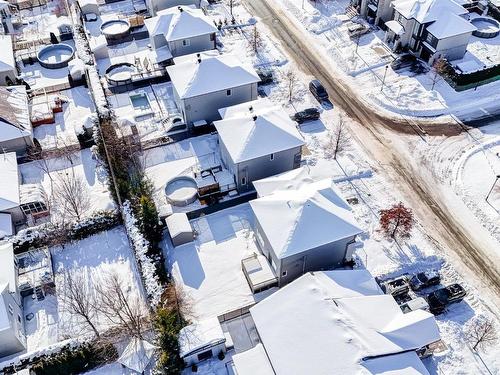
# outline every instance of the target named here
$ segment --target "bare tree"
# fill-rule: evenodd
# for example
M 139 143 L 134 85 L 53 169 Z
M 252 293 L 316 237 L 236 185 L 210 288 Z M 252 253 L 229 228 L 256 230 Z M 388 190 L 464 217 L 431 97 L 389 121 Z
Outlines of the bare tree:
M 338 121 L 334 128 L 329 132 L 329 137 L 328 141 L 326 145 L 326 152 L 334 159 L 336 159 L 338 154 L 343 152 L 349 147 L 350 141 L 350 136 L 349 132 L 348 127 L 343 117 L 339 117 Z
M 296 88 L 298 84 L 298 78 L 296 74 L 293 70 L 289 69 L 284 74 L 284 81 L 286 85 L 287 89 L 287 93 L 288 101 L 291 102 L 295 94 Z
M 472 345 L 472 349 L 475 351 L 478 349 L 483 349 L 489 346 L 494 344 L 498 339 L 496 330 L 492 319 L 482 319 L 476 318 L 472 323 L 469 328 L 468 332 L 468 336 L 470 341 Z
M 440 56 L 432 65 L 432 71 L 433 75 L 432 80 L 432 85 L 431 90 L 434 90 L 435 85 L 440 79 L 442 74 L 446 73 L 448 63 L 444 57 Z
M 96 309 L 100 312 L 113 324 L 121 327 L 131 336 L 142 338 L 144 332 L 150 328 L 149 319 L 146 309 L 139 296 L 129 296 L 123 288 L 122 281 L 117 273 L 112 272 L 102 276 L 98 283 L 97 282 L 95 288 L 97 295 Z
M 58 180 L 56 181 L 52 195 L 53 200 L 57 201 L 57 207 L 61 213 L 63 220 L 67 218 L 79 221 L 83 218 L 84 213 L 91 208 L 91 202 L 90 193 L 87 185 L 81 176 L 75 175 L 73 170 L 70 172 L 64 172 L 60 174 Z
M 259 31 L 258 30 L 256 25 L 254 25 L 251 36 L 251 46 L 253 51 L 256 52 L 261 48 L 263 44 L 263 40 Z
M 95 307 L 95 292 L 91 285 L 92 279 L 89 280 L 88 276 L 78 272 L 70 271 L 66 271 L 64 275 L 64 281 L 62 285 L 58 286 L 58 294 L 64 305 L 71 315 L 75 315 L 83 319 L 86 324 L 91 328 L 96 337 L 100 337 L 100 334 L 96 327 L 95 322 L 97 315 L 97 311 Z

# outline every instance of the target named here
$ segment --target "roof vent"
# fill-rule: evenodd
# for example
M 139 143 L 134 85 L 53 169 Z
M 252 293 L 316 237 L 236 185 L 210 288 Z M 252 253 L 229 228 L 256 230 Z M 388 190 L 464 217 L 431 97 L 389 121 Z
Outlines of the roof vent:
M 179 12 L 183 12 L 183 8 L 180 6 L 178 6 L 178 8 Z
M 255 114 L 253 117 L 254 122 L 255 121 L 257 120 L 257 116 Z
M 250 106 L 249 108 L 249 112 L 252 113 L 253 111 L 253 106 Z
M 199 53 L 197 53 L 197 59 L 198 63 L 201 63 L 201 54 Z

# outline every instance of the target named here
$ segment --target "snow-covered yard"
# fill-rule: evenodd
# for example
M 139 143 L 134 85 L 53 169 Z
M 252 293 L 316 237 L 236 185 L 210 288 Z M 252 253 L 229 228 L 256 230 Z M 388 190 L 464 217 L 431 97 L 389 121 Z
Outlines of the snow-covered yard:
M 168 266 L 174 277 L 177 284 L 185 294 L 189 320 L 197 321 L 216 316 L 253 304 L 255 299 L 249 287 L 242 270 L 241 261 L 254 253 L 258 252 L 251 227 L 253 219 L 249 204 L 245 204 L 209 215 L 191 221 L 191 226 L 196 232 L 197 236 L 194 242 L 173 248 L 166 239 L 163 244 L 168 262 Z
M 65 184 L 68 184 L 81 187 L 80 191 L 75 193 L 81 202 L 85 202 L 82 206 L 83 217 L 88 216 L 99 210 L 113 209 L 114 205 L 108 189 L 108 183 L 105 171 L 94 158 L 90 149 L 85 149 L 59 158 L 34 161 L 20 165 L 19 169 L 22 185 L 33 184 L 40 186 L 49 203 L 50 211 L 58 214 L 53 217 L 54 220 L 64 220 L 64 214 L 66 210 L 65 202 L 55 199 L 54 194 L 56 190 L 60 192 L 64 191 Z M 62 194 L 70 194 L 65 192 Z
M 47 294 L 44 300 L 40 301 L 30 296 L 24 298 L 23 304 L 25 317 L 33 314 L 32 320 L 25 319 L 26 324 L 27 348 L 28 352 L 40 349 L 64 339 L 84 337 L 90 333 L 89 328 L 77 317 L 71 314 L 65 306 L 64 300 L 56 294 L 63 288 L 65 272 L 74 272 L 85 276 L 90 288 L 94 288 L 93 284 L 102 282 L 102 278 L 111 273 L 117 274 L 122 282 L 123 289 L 131 300 L 136 297 L 143 300 L 139 278 L 134 257 L 123 228 L 118 227 L 111 230 L 99 233 L 83 240 L 50 249 L 52 256 L 56 287 L 53 294 Z M 110 323 L 102 316 L 97 316 L 96 322 L 99 331 L 110 327 Z

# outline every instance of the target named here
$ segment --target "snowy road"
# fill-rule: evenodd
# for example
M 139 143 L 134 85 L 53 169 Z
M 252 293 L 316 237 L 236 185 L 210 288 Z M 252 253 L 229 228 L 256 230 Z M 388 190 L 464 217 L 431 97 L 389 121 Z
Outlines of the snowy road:
M 394 187 L 398 186 L 405 199 L 410 202 L 419 220 L 426 229 L 429 237 L 438 246 L 443 246 L 460 270 L 470 276 L 490 298 L 490 302 L 499 307 L 500 284 L 498 243 L 492 239 L 488 232 L 481 227 L 459 198 L 443 188 L 429 170 L 414 157 L 408 141 L 410 137 L 403 133 L 420 135 L 425 143 L 431 135 L 447 135 L 458 134 L 461 130 L 457 125 L 435 124 L 421 124 L 428 136 L 423 136 L 415 124 L 402 123 L 393 119 L 383 119 L 364 103 L 346 83 L 338 72 L 316 48 L 306 32 L 288 18 L 274 1 L 258 0 L 245 2 L 253 14 L 259 17 L 265 23 L 304 72 L 320 79 L 327 89 L 333 102 L 344 110 L 354 119 L 352 133 L 365 150 L 385 173 Z M 394 127 L 398 127 L 398 132 L 394 131 Z

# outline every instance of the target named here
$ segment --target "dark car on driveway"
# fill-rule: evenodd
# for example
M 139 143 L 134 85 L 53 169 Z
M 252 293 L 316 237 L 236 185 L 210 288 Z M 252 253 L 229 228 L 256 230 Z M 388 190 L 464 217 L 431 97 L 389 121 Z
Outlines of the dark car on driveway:
M 448 305 L 462 301 L 465 296 L 466 296 L 466 292 L 463 287 L 458 284 L 453 284 L 446 287 L 441 288 L 427 295 L 427 300 L 430 308 L 430 312 L 436 315 L 443 313 Z
M 309 85 L 309 89 L 313 95 L 320 103 L 328 100 L 328 94 L 327 92 L 319 80 L 316 79 L 311 81 Z
M 320 113 L 318 109 L 316 108 L 308 108 L 304 110 L 296 113 L 290 118 L 300 124 L 301 124 L 307 121 L 311 121 L 318 120 L 320 117 Z
M 440 276 L 438 272 L 434 270 L 427 271 L 421 272 L 414 275 L 409 279 L 409 283 L 412 290 L 418 290 L 432 286 L 440 284 Z

